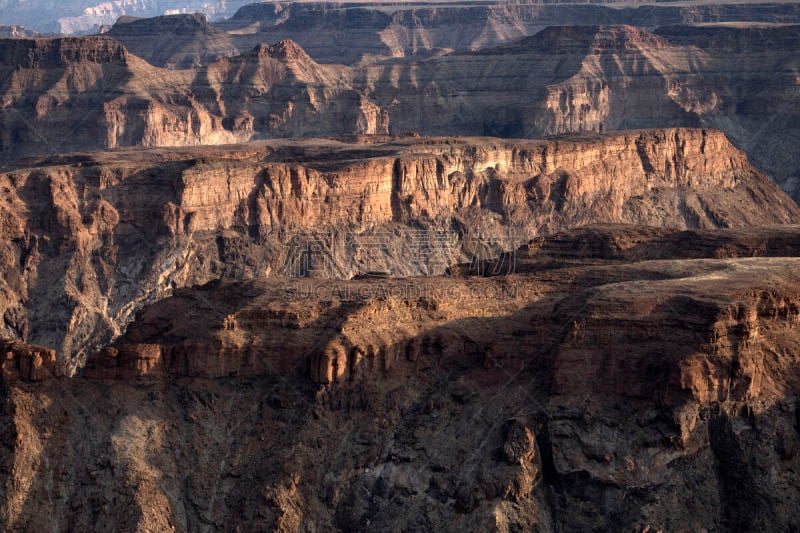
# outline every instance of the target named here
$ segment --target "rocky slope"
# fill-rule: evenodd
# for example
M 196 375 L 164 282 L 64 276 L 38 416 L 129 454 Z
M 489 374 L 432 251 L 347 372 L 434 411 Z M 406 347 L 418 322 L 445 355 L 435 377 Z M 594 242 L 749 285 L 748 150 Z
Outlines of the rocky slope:
M 790 530 L 798 520 L 800 437 L 797 427 L 799 279 L 800 231 L 795 227 L 687 232 L 603 226 L 565 233 L 531 244 L 517 254 L 519 273 L 500 276 L 347 281 L 289 280 L 222 282 L 180 291 L 140 313 L 123 338 L 91 358 L 82 376 L 65 380 L 49 370 L 47 350 L 20 344 L 7 345 L 0 386 L 2 439 L 0 523 L 5 530 L 124 529 L 195 531 L 225 527 L 252 530 L 420 530 L 519 531 Z M 683 257 L 707 257 L 711 250 L 727 250 L 727 259 L 675 259 L 660 245 L 658 261 L 646 256 L 648 244 L 674 241 Z M 796 257 L 740 258 L 732 253 L 777 253 Z M 584 264 L 575 264 L 574 250 L 588 250 Z
M 112 148 L 119 145 L 151 144 L 155 138 L 162 144 L 197 144 L 201 138 L 207 142 L 230 140 L 231 136 L 219 131 L 223 127 L 200 106 L 196 105 L 186 93 L 191 77 L 155 68 L 129 53 L 113 39 L 102 37 L 87 38 L 39 39 L 0 40 L 0 84 L 2 95 L 0 149 L 4 159 L 30 153 L 56 153 L 95 147 Z
M 157 66 L 182 69 L 202 66 L 210 63 L 218 58 L 240 54 L 230 35 L 210 25 L 203 14 L 192 14 L 190 15 L 177 15 L 146 18 L 121 17 L 105 35 L 115 39 L 136 55 Z
M 0 109 L 0 154 L 6 161 L 24 155 L 127 146 L 159 146 L 224 144 L 262 136 L 272 137 L 351 133 L 372 133 L 388 130 L 382 111 L 346 83 L 346 78 L 334 67 L 318 65 L 292 41 L 281 41 L 273 46 L 261 45 L 244 55 L 221 59 L 205 69 L 178 71 L 156 68 L 129 53 L 118 43 L 109 37 L 85 37 L 81 38 L 0 40 L 0 90 L 3 105 Z
M 486 135 L 506 137 L 535 137 L 573 131 L 602 131 L 646 127 L 713 126 L 722 130 L 793 197 L 800 195 L 798 151 L 792 149 L 800 121 L 797 112 L 800 25 L 744 26 L 665 26 L 654 34 L 628 26 L 553 27 L 510 45 L 467 53 L 456 53 L 423 61 L 400 59 L 369 66 L 351 67 L 319 64 L 292 40 L 258 46 L 241 55 L 223 58 L 203 68 L 177 71 L 152 67 L 108 38 L 0 41 L 1 106 L 0 154 L 7 160 L 37 153 L 138 145 L 157 146 L 230 143 L 256 138 L 417 132 L 424 135 Z M 164 47 L 165 54 L 177 61 L 198 59 Z
M 374 271 L 398 275 L 442 273 L 448 265 L 512 249 L 531 236 L 591 222 L 621 222 L 681 228 L 705 228 L 800 222 L 800 209 L 717 131 L 676 129 L 587 136 L 546 141 L 511 141 L 492 139 L 389 137 L 257 142 L 233 147 L 136 150 L 42 158 L 0 175 L 0 223 L 2 228 L 0 294 L 0 330 L 4 336 L 56 347 L 63 362 L 74 369 L 94 347 L 119 335 L 137 308 L 169 295 L 173 289 L 218 279 L 245 279 L 269 275 L 345 278 Z

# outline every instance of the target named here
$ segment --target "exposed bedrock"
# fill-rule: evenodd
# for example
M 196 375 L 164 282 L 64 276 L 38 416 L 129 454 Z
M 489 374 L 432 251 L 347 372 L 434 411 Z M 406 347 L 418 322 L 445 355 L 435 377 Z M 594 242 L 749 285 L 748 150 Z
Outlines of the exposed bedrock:
M 797 111 L 800 34 L 797 25 L 732 25 L 664 26 L 653 33 L 629 26 L 564 26 L 547 28 L 535 35 L 493 48 L 448 54 L 428 59 L 403 58 L 356 66 L 320 64 L 295 42 L 284 38 L 270 45 L 261 43 L 197 69 L 173 70 L 153 67 L 107 37 L 0 40 L 0 99 L 0 156 L 9 163 L 25 155 L 130 146 L 170 146 L 223 144 L 260 138 L 307 137 L 348 134 L 488 135 L 498 137 L 537 137 L 568 132 L 698 126 L 719 128 L 791 195 L 797 196 L 799 162 L 795 142 L 800 122 Z M 184 58 L 194 64 L 200 46 Z
M 686 253 L 702 253 L 698 243 L 720 239 L 719 248 L 772 234 L 771 228 L 682 232 L 597 225 L 544 240 L 547 257 L 520 253 L 520 273 L 505 276 L 416 278 L 353 281 L 286 279 L 222 282 L 186 289 L 141 311 L 122 338 L 90 358 L 80 377 L 32 382 L 4 377 L 0 419 L 7 430 L 0 479 L 6 488 L 1 517 L 7 527 L 22 529 L 110 524 L 188 530 L 225 524 L 257 529 L 370 529 L 555 530 L 761 529 L 790 531 L 800 497 L 796 476 L 800 439 L 796 428 L 798 379 L 798 258 L 662 259 L 618 262 L 615 256 L 635 234 L 642 243 L 686 237 Z M 575 265 L 570 249 L 591 249 L 617 234 L 620 244 Z M 39 512 L 46 500 L 50 513 Z
M 31 160 L 29 166 L 0 174 L 3 273 L 0 292 L 2 335 L 57 348 L 61 359 L 75 367 L 97 346 L 117 337 L 139 307 L 171 294 L 174 289 L 219 279 L 246 279 L 271 275 L 346 278 L 371 272 L 404 275 L 442 274 L 449 265 L 497 255 L 541 234 L 590 223 L 619 222 L 679 228 L 735 227 L 798 222 L 798 207 L 717 131 L 672 129 L 589 136 L 549 141 L 450 138 L 422 139 L 412 137 L 260 142 L 237 146 L 83 154 Z

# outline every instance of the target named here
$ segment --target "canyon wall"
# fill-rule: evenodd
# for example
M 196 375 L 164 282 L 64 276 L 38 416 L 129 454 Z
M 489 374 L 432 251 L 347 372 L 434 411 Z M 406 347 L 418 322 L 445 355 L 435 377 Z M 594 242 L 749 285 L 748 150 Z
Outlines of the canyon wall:
M 498 4 L 491 1 L 453 4 L 255 3 L 218 25 L 197 14 L 119 19 L 107 36 L 37 39 L 14 27 L 0 43 L 0 529 L 4 531 L 335 531 L 793 531 L 800 522 L 800 278 L 800 206 L 800 160 L 796 149 L 800 4 L 662 4 L 637 6 Z M 77 32 L 122 13 L 179 12 L 190 2 L 64 2 L 59 26 Z M 201 9 L 217 15 L 241 2 L 205 2 Z M 610 25 L 578 26 L 599 17 Z
M 177 290 L 173 296 L 141 311 L 120 340 L 91 357 L 80 377 L 16 372 L 43 350 L 16 342 L 9 349 L 0 382 L 2 441 L 0 523 L 6 529 L 122 528 L 184 531 L 231 526 L 262 530 L 340 529 L 587 530 L 790 530 L 797 518 L 800 435 L 797 430 L 798 349 L 798 226 L 679 232 L 640 227 L 594 226 L 546 238 L 518 252 L 519 273 L 501 276 L 417 278 L 351 281 L 287 279 L 222 282 Z M 678 260 L 662 247 L 660 260 L 618 260 L 641 244 L 683 242 Z M 778 253 L 795 257 L 708 259 L 713 249 L 737 250 L 743 254 Z M 753 244 L 779 241 L 781 248 L 757 249 Z
M 553 27 L 516 43 L 472 53 L 452 54 L 433 60 L 408 64 L 385 64 L 368 69 L 363 82 L 380 107 L 388 110 L 390 131 L 418 131 L 423 134 L 441 134 L 454 128 L 465 134 L 511 137 L 534 137 L 572 131 L 601 131 L 658 126 L 713 126 L 721 129 L 792 196 L 798 195 L 798 151 L 791 149 L 797 135 L 798 53 L 800 34 L 797 26 L 751 28 L 679 26 L 659 29 L 655 34 L 630 27 Z
M 413 5 L 347 4 L 316 2 L 312 3 L 262 3 L 243 6 L 229 19 L 216 23 L 215 27 L 228 33 L 240 49 L 246 50 L 262 42 L 274 42 L 281 39 L 295 39 L 315 60 L 325 63 L 368 63 L 392 57 L 424 58 L 447 52 L 477 50 L 492 47 L 533 35 L 547 27 L 595 24 L 628 25 L 649 29 L 665 25 L 726 22 L 769 23 L 800 23 L 800 8 L 793 3 L 703 4 L 674 6 L 669 4 L 639 5 L 634 4 L 607 6 L 597 2 L 583 4 L 551 3 L 446 3 L 417 4 Z M 342 46 L 342 36 L 346 36 L 347 46 Z
M 151 0 L 115 0 L 104 2 L 93 0 L 66 0 L 55 10 L 41 0 L 1 0 L 0 5 L 0 24 L 18 24 L 40 32 L 68 34 L 83 34 L 100 31 L 122 19 L 198 13 L 219 23 L 219 27 L 239 37 L 244 46 L 253 47 L 253 33 L 261 34 L 260 42 L 273 42 L 286 37 L 304 39 L 303 46 L 314 46 L 336 62 L 349 58 L 358 59 L 365 54 L 424 53 L 432 49 L 490 45 L 531 34 L 548 25 L 584 24 L 593 20 L 650 27 L 673 23 L 733 21 L 800 22 L 797 6 L 790 2 L 759 2 L 710 4 L 652 5 L 634 0 L 623 5 L 605 6 L 601 0 L 582 5 L 557 2 L 541 3 L 462 2 L 392 3 L 359 2 L 353 3 L 307 2 L 252 3 L 245 0 L 208 1 L 174 0 L 155 2 Z M 354 36 L 350 51 L 331 49 L 326 43 L 338 43 L 337 36 L 344 33 Z
M 292 40 L 282 40 L 273 45 L 261 44 L 241 55 L 221 58 L 205 67 L 183 70 L 162 69 L 149 65 L 107 37 L 55 40 L 0 40 L 0 69 L 4 74 L 0 89 L 3 105 L 0 109 L 0 154 L 8 164 L 26 155 L 127 146 L 168 146 L 229 143 L 262 138 L 358 134 L 487 135 L 499 137 L 533 137 L 578 131 L 605 131 L 648 127 L 709 126 L 721 129 L 794 198 L 799 194 L 798 151 L 791 149 L 797 134 L 798 55 L 800 36 L 797 25 L 748 26 L 665 26 L 653 33 L 627 26 L 552 27 L 525 39 L 496 48 L 450 54 L 425 60 L 404 58 L 354 67 L 319 64 Z M 196 53 L 174 59 L 199 63 Z
M 130 51 L 155 66 L 184 69 L 206 65 L 221 57 L 236 55 L 241 53 L 232 36 L 212 26 L 204 15 L 196 13 L 188 15 L 176 15 L 147 18 L 121 17 L 104 35 L 111 37 L 121 43 Z
M 169 295 L 174 289 L 219 279 L 246 279 L 270 275 L 346 278 L 375 271 L 396 275 L 441 274 L 451 264 L 498 254 L 542 233 L 594 222 L 621 222 L 682 228 L 727 227 L 799 222 L 800 209 L 717 131 L 676 129 L 575 137 L 548 141 L 510 141 L 501 139 L 360 137 L 331 140 L 263 141 L 238 146 L 139 150 L 58 156 L 29 161 L 29 166 L 0 174 L 0 211 L 3 235 L 0 295 L 2 335 L 54 347 L 70 370 L 76 368 L 94 348 L 118 336 L 139 307 Z

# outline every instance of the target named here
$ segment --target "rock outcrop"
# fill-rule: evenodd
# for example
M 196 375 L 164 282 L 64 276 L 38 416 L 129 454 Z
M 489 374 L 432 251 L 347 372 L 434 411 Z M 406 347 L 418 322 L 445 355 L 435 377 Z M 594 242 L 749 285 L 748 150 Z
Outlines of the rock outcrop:
M 0 353 L 2 357 L 2 381 L 6 383 L 13 383 L 19 380 L 30 382 L 44 381 L 64 376 L 56 358 L 56 353 L 54 349 L 26 344 L 20 341 L 9 341 L 0 339 Z
M 550 237 L 518 253 L 520 272 L 511 275 L 338 281 L 285 279 L 220 282 L 177 291 L 174 296 L 141 311 L 123 338 L 90 358 L 82 376 L 36 382 L 0 381 L 0 422 L 3 426 L 0 517 L 3 529 L 124 528 L 194 530 L 209 526 L 264 530 L 342 529 L 577 530 L 788 530 L 797 522 L 800 439 L 796 426 L 800 374 L 797 357 L 800 314 L 799 257 L 738 257 L 731 252 L 774 254 L 800 251 L 799 227 L 677 232 L 621 226 L 594 226 Z M 648 243 L 681 242 L 678 260 L 666 248 L 658 259 L 648 259 Z M 578 265 L 575 250 L 591 250 Z M 771 244 L 761 250 L 751 249 L 757 240 Z M 631 243 L 643 245 L 638 261 Z M 731 255 L 709 260 L 722 249 Z
M 680 228 L 736 227 L 800 222 L 800 209 L 717 131 L 675 129 L 581 136 L 545 141 L 452 138 L 372 137 L 295 141 L 262 141 L 239 146 L 121 151 L 35 159 L 19 169 L 0 174 L 0 221 L 2 225 L 0 297 L 0 330 L 4 336 L 57 347 L 63 362 L 75 369 L 94 348 L 117 337 L 139 307 L 170 295 L 174 289 L 221 279 L 246 279 L 270 275 L 346 278 L 375 271 L 398 275 L 442 274 L 450 264 L 484 258 L 516 247 L 533 236 L 589 223 L 619 222 Z M 290 46 L 263 50 L 266 56 L 296 54 Z

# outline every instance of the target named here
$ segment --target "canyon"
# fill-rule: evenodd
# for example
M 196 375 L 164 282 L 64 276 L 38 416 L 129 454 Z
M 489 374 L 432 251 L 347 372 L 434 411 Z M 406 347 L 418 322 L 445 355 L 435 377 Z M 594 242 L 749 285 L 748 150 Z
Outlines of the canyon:
M 538 236 L 584 224 L 612 222 L 676 228 L 728 228 L 800 222 L 800 208 L 717 130 L 672 129 L 568 136 L 557 140 L 505 140 L 493 138 L 435 138 L 371 136 L 297 140 L 258 141 L 236 146 L 139 149 L 40 157 L 15 170 L 0 173 L 0 227 L 5 238 L 0 246 L 0 261 L 4 274 L 0 284 L 0 335 L 56 348 L 63 364 L 73 373 L 95 349 L 120 335 L 139 308 L 170 295 L 174 290 L 220 279 L 248 279 L 266 276 L 328 277 L 345 279 L 375 271 L 394 276 L 443 274 L 449 265 L 500 254 Z
M 796 226 L 684 231 L 602 224 L 540 238 L 514 252 L 516 272 L 485 276 L 454 273 L 448 276 L 339 281 L 291 278 L 225 281 L 179 290 L 140 312 L 121 339 L 90 357 L 80 376 L 67 379 L 54 372 L 47 350 L 19 343 L 8 348 L 2 375 L 1 523 L 8 530 L 109 528 L 190 531 L 230 527 L 257 530 L 461 529 L 466 530 L 790 530 L 796 519 L 800 441 L 797 419 L 800 229 Z
M 231 17 L 213 24 L 214 28 L 227 33 L 243 52 L 261 43 L 287 39 L 294 40 L 319 62 L 348 64 L 369 63 L 389 58 L 425 58 L 455 51 L 473 51 L 494 47 L 534 35 L 549 26 L 628 25 L 647 30 L 669 25 L 711 23 L 746 23 L 791 24 L 800 22 L 800 7 L 795 3 L 748 2 L 744 3 L 714 2 L 649 3 L 645 2 L 594 2 L 580 3 L 558 2 L 482 2 L 380 3 L 356 3 L 338 4 L 334 2 L 294 3 L 257 3 L 243 6 Z M 342 46 L 342 36 L 346 36 L 347 46 Z M 144 26 L 140 35 L 149 33 Z
M 411 2 L 405 3 L 76 1 L 47 10 L 39 0 L 0 2 L 0 116 L 0 531 L 636 531 L 795 531 L 800 519 L 800 151 L 800 2 Z
M 796 199 L 800 195 L 799 152 L 793 148 L 798 137 L 800 25 L 709 25 L 663 26 L 651 32 L 630 26 L 555 26 L 513 43 L 471 52 L 455 52 L 427 59 L 401 58 L 354 66 L 319 63 L 294 41 L 283 40 L 271 45 L 261 44 L 242 54 L 219 58 L 205 66 L 183 69 L 153 67 L 107 36 L 48 40 L 0 40 L 0 102 L 0 155 L 9 166 L 28 155 L 132 146 L 174 146 L 224 144 L 265 138 L 310 137 L 350 134 L 397 134 L 489 136 L 511 138 L 533 138 L 571 132 L 676 127 L 708 127 L 720 129 L 762 169 Z M 207 34 L 207 40 L 232 53 L 232 43 L 218 34 Z M 196 53 L 186 59 L 196 66 L 208 58 Z
M 112 24 L 123 16 L 150 17 L 166 15 L 197 12 L 216 19 L 234 14 L 238 7 L 248 4 L 249 0 L 231 0 L 209 1 L 187 0 L 112 0 L 108 1 L 90 0 L 67 0 L 59 2 L 57 10 L 53 9 L 54 3 L 41 0 L 0 0 L 0 24 L 13 24 L 22 25 L 42 33 L 59 34 L 84 34 L 97 31 Z
M 505 2 L 493 0 L 466 1 L 390 2 L 361 1 L 347 2 L 267 2 L 253 3 L 247 0 L 206 1 L 188 0 L 113 0 L 102 2 L 95 0 L 65 0 L 59 4 L 59 11 L 51 11 L 52 4 L 43 0 L 0 0 L 0 24 L 22 25 L 40 33 L 74 35 L 102 32 L 122 19 L 152 19 L 165 16 L 201 15 L 222 31 L 232 35 L 246 50 L 261 42 L 273 42 L 285 38 L 297 39 L 305 47 L 313 47 L 312 55 L 328 55 L 340 58 L 330 62 L 346 62 L 360 58 L 365 54 L 375 56 L 421 54 L 438 49 L 482 48 L 533 34 L 547 26 L 585 24 L 600 21 L 610 24 L 628 24 L 649 28 L 667 24 L 709 22 L 800 22 L 800 12 L 796 3 L 789 1 L 723 1 L 717 2 L 689 1 L 656 3 L 638 0 L 619 2 L 596 1 L 581 3 L 559 2 Z M 348 47 L 341 47 L 341 35 L 349 35 Z M 164 34 L 152 34 L 158 41 Z

